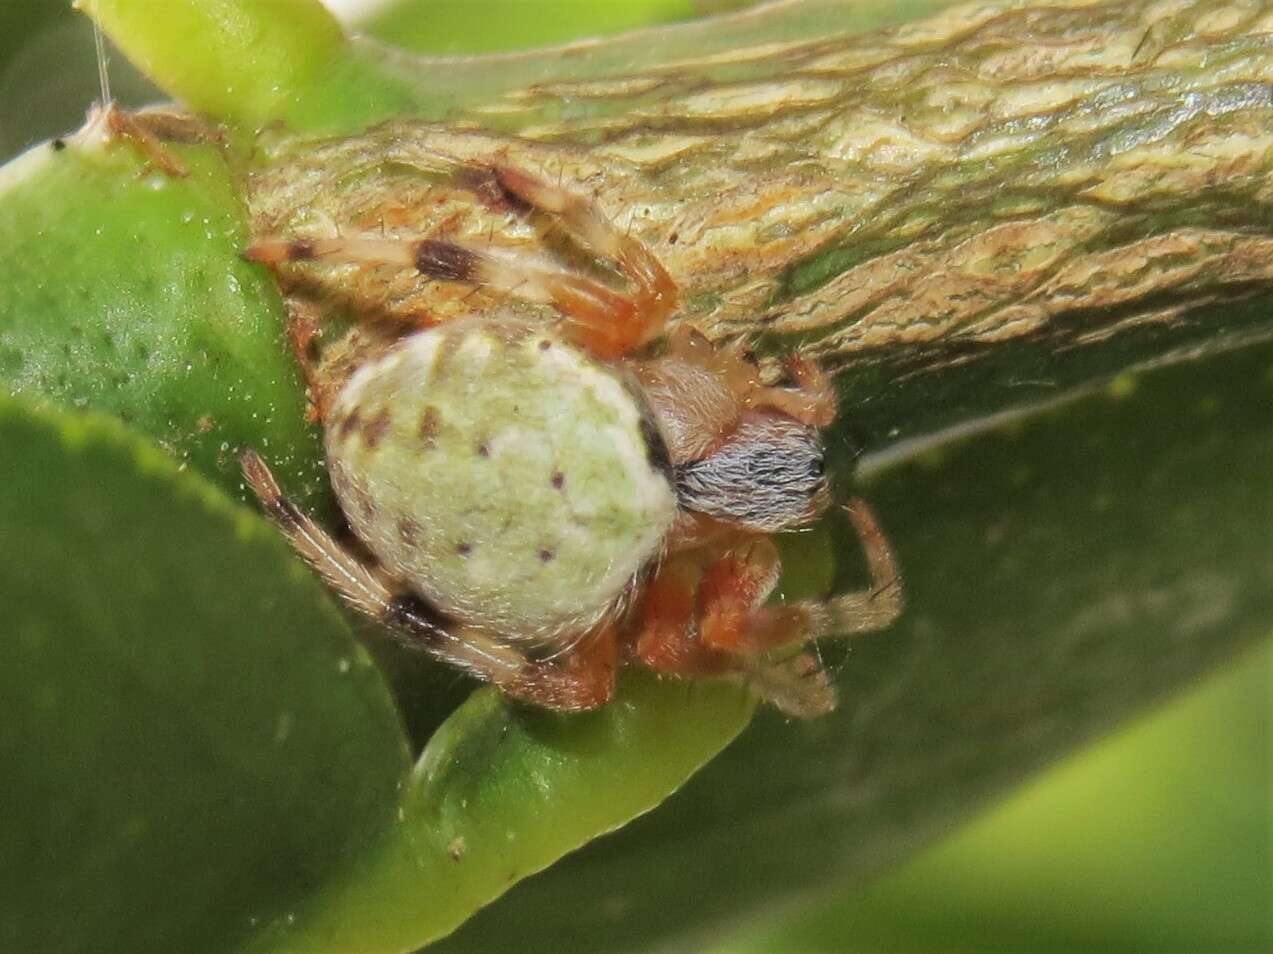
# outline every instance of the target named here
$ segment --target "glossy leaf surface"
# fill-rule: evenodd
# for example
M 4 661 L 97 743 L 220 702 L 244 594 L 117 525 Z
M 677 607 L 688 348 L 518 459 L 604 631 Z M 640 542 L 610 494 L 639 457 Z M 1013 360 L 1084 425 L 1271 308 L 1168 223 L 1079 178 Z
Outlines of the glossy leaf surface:
M 36 952 L 286 950 L 400 952 L 451 930 L 478 906 L 576 846 L 649 810 L 735 735 L 751 716 L 752 702 L 735 686 L 634 682 L 619 702 L 593 717 L 560 717 L 521 710 L 490 689 L 474 695 L 436 732 L 413 771 L 405 735 L 380 675 L 318 585 L 268 526 L 106 418 L 36 413 L 6 398 L 0 405 L 0 444 L 5 454 L 5 493 L 0 496 L 0 537 L 11 543 L 0 566 L 0 600 L 6 608 L 5 666 L 0 668 L 0 751 L 6 766 L 6 815 L 0 834 L 5 902 L 0 928 L 3 948 Z
M 347 854 L 388 825 L 410 758 L 389 696 L 366 654 L 354 646 L 347 626 L 270 528 L 110 420 L 35 413 L 6 398 L 0 404 L 4 486 L 0 499 L 0 603 L 4 608 L 0 694 L 0 759 L 5 764 L 0 948 L 33 952 L 224 951 L 343 867 Z
M 901 555 L 911 607 L 896 630 L 859 642 L 837 668 L 846 703 L 834 718 L 796 727 L 767 715 L 662 809 L 522 886 L 438 949 L 584 951 L 676 944 L 847 875 L 865 877 L 951 825 L 987 797 L 1223 659 L 1269 628 L 1269 449 L 1269 303 L 1260 274 L 1267 229 L 1266 101 L 1250 81 L 1265 66 L 1257 11 L 1230 23 L 1201 3 L 1188 41 L 1222 50 L 1247 96 L 1234 96 L 1167 56 L 1162 67 L 1199 83 L 1195 128 L 1168 122 L 1164 137 L 1193 133 L 1242 151 L 1187 153 L 1204 179 L 1233 159 L 1242 174 L 1211 180 L 1203 202 L 1169 176 L 1101 211 L 1111 239 L 1154 275 L 1144 299 L 1103 297 L 1048 334 L 970 342 L 976 321 L 933 335 L 927 312 L 886 332 L 884 345 L 844 373 L 845 417 L 833 440 L 843 483 L 869 495 Z M 247 228 L 239 154 L 209 146 L 177 148 L 196 174 L 188 181 L 159 181 L 126 149 L 71 148 L 0 172 L 0 231 L 18 253 L 0 265 L 0 372 L 26 394 L 87 403 L 127 418 L 235 493 L 234 449 L 249 442 L 278 455 L 289 489 L 320 504 L 325 494 L 298 384 L 281 338 L 281 306 L 266 277 L 238 262 Z M 727 686 L 699 690 L 635 681 L 612 712 L 578 721 L 529 716 L 480 693 L 436 733 L 403 797 L 380 806 L 400 823 L 364 836 L 293 905 L 268 911 L 252 950 L 403 950 L 449 929 L 511 882 L 653 805 L 742 728 L 749 710 Z M 171 91 L 241 128 L 278 117 L 305 133 L 354 130 L 385 117 L 467 118 L 460 140 L 541 127 L 519 145 L 529 157 L 556 150 L 624 188 L 638 181 L 594 148 L 612 121 L 632 132 L 630 103 L 659 111 L 665 92 L 583 94 L 588 82 L 688 58 L 724 84 L 782 70 L 778 52 L 739 65 L 727 50 L 789 43 L 886 24 L 942 5 L 791 4 L 782 19 L 756 15 L 571 51 L 439 64 L 343 43 L 319 14 L 298 3 L 285 16 L 308 18 L 272 74 L 268 30 L 278 4 L 174 2 L 171 21 L 149 16 L 150 4 L 102 0 L 142 47 L 129 47 Z M 971 221 L 957 177 L 930 203 L 903 167 L 879 181 L 901 190 L 896 221 L 876 220 L 885 242 L 845 233 L 778 268 L 767 258 L 736 273 L 779 290 L 754 300 L 783 308 L 914 239 L 907 227 L 936 230 L 910 274 L 1001 282 L 1019 275 L 1029 240 L 970 251 L 960 237 Z M 452 677 L 383 653 L 418 744 L 447 717 L 433 690 Z M 959 167 L 993 199 L 1032 160 L 1029 123 L 1004 133 L 1013 162 Z M 198 18 L 248 16 L 190 71 L 173 42 Z M 639 184 L 674 213 L 687 195 L 672 165 Z M 835 526 L 838 589 L 859 584 L 862 573 L 851 537 Z M 977 209 L 991 218 L 1039 213 L 1016 192 Z M 766 237 L 800 242 L 806 199 Z M 677 272 L 690 282 L 705 246 L 685 239 Z M 1170 113 L 1171 83 L 1151 86 L 1142 101 Z M 974 300 L 957 282 L 938 289 L 952 308 Z M 1158 229 L 1172 240 L 1147 257 L 1136 243 Z M 1081 38 L 1087 13 L 1049 13 Z M 902 39 L 929 70 L 922 27 Z M 193 206 L 212 229 L 181 231 L 181 215 Z M 824 328 L 848 339 L 871 322 L 850 319 Z M 902 283 L 883 297 L 905 305 L 918 286 Z M 1142 147 L 1143 122 L 1111 133 Z M 697 196 L 704 209 L 726 209 L 720 190 Z M 218 320 L 235 330 L 207 350 Z M 849 450 L 864 442 L 872 455 L 859 467 Z M 179 357 L 216 356 L 186 373 Z M 674 234 L 657 222 L 647 227 L 654 242 Z M 1138 175 L 1163 157 L 1139 152 Z M 225 65 L 242 84 L 224 96 Z M 616 185 L 619 211 L 639 204 Z M 1107 25 L 1131 14 L 1104 4 Z M 726 299 L 695 298 L 705 315 Z M 1134 55 L 1108 69 L 1142 70 Z M 856 221 L 841 208 L 818 221 Z M 1209 225 L 1230 244 L 1208 245 Z M 245 61 L 242 39 L 262 42 Z M 114 239 L 94 247 L 98 227 Z

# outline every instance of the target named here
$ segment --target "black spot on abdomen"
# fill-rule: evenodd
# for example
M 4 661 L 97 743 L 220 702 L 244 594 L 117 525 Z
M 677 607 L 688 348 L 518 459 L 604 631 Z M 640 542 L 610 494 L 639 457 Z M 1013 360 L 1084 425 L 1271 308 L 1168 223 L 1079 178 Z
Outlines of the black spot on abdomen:
M 376 448 L 390 424 L 390 415 L 387 408 L 382 408 L 377 414 L 363 425 L 362 435 L 365 446 L 370 449 Z

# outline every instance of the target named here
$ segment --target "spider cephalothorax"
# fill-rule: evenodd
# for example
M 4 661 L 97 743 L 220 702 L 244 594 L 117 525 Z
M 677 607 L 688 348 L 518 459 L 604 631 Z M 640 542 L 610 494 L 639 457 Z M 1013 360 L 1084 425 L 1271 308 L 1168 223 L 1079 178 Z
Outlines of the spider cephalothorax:
M 349 375 L 319 405 L 333 487 L 351 528 L 379 565 L 367 566 L 284 499 L 264 463 L 251 451 L 243 458 L 247 479 L 295 546 L 351 604 L 403 633 L 415 644 L 525 700 L 562 711 L 594 708 L 610 698 L 617 663 L 630 658 L 675 676 L 740 673 L 766 698 L 793 715 L 814 715 L 834 706 L 834 693 L 814 656 L 798 648 L 810 638 L 884 628 L 901 610 L 900 584 L 890 549 L 865 504 L 854 500 L 847 509 L 867 552 L 873 586 L 834 599 L 766 607 L 779 573 L 777 551 L 767 534 L 808 524 L 829 504 L 820 433 L 835 415 L 835 392 L 807 361 L 788 362 L 792 387 L 768 387 L 736 347 L 717 347 L 691 330 L 664 331 L 676 305 L 676 285 L 654 256 L 572 192 L 496 164 L 484 173 L 511 201 L 550 216 L 579 247 L 609 262 L 629 283 L 627 292 L 544 258 L 440 241 L 351 238 L 257 241 L 248 257 L 277 265 L 307 259 L 398 263 L 434 280 L 480 284 L 558 310 L 560 322 L 548 327 L 506 308 L 405 335 Z

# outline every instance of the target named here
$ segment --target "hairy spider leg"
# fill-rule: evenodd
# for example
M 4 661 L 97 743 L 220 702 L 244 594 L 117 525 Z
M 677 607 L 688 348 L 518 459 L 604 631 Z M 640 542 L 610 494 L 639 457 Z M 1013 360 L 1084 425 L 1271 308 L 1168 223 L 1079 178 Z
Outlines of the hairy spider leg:
M 731 673 L 743 676 L 752 691 L 787 714 L 801 718 L 811 718 L 833 710 L 836 704 L 835 690 L 815 654 L 803 651 L 783 659 L 746 656 L 704 645 L 698 624 L 721 594 L 707 587 L 699 553 L 675 556 L 665 563 L 644 597 L 632 651 L 642 663 L 664 673 L 682 677 Z M 766 556 L 755 564 L 760 569 L 729 595 L 746 604 L 746 612 L 758 611 L 777 579 L 776 563 Z
M 164 173 L 175 178 L 187 177 L 189 173 L 184 163 L 168 150 L 141 120 L 111 105 L 105 108 L 104 121 L 112 134 L 128 140 L 137 149 L 152 163 Z
M 297 552 L 354 608 L 385 625 L 411 648 L 425 650 L 446 663 L 492 683 L 514 698 L 559 711 L 578 711 L 602 707 L 612 695 L 617 664 L 617 645 L 613 627 L 603 626 L 580 641 L 573 651 L 552 661 L 535 660 L 491 634 L 468 627 L 455 627 L 415 596 L 391 591 L 370 568 L 333 538 L 284 496 L 263 458 L 250 449 L 240 458 L 244 476 L 266 511 Z
M 797 387 L 791 388 L 766 387 L 758 389 L 751 402 L 781 411 L 804 424 L 821 429 L 830 426 L 835 420 L 838 410 L 838 395 L 830 379 L 814 362 L 802 357 L 790 357 L 785 363 L 786 370 Z
M 286 304 L 287 314 L 286 333 L 290 348 L 305 380 L 307 401 L 306 418 L 310 423 L 319 423 L 326 420 L 331 399 L 326 393 L 312 356 L 312 350 L 321 333 L 319 321 L 313 313 L 314 305 L 302 300 L 289 300 Z
M 746 605 L 761 582 L 777 578 L 778 562 L 776 548 L 751 544 L 733 549 L 714 564 L 705 575 L 702 587 L 706 592 L 706 602 L 700 620 L 701 639 L 707 647 L 747 656 L 762 654 L 781 647 L 813 639 L 851 635 L 885 629 L 895 621 L 904 606 L 901 579 L 895 555 L 866 502 L 855 498 L 844 508 L 861 541 L 871 577 L 871 586 L 823 601 L 807 600 L 771 607 L 758 607 L 749 612 Z
M 561 186 L 547 183 L 513 167 L 504 166 L 493 169 L 498 181 L 508 193 L 551 217 L 583 248 L 613 262 L 633 286 L 634 292 L 630 300 L 636 314 L 635 320 L 615 320 L 621 316 L 600 312 L 585 315 L 582 311 L 570 312 L 587 324 L 599 338 L 592 349 L 610 348 L 613 353 L 602 356 L 617 357 L 661 335 L 677 303 L 677 286 L 656 256 L 640 241 L 618 230 L 593 202 Z
M 144 157 L 147 162 L 169 177 L 182 178 L 190 175 L 187 167 L 173 152 L 169 150 L 152 130 L 146 114 L 134 115 L 120 109 L 111 102 L 97 109 L 90 119 L 90 123 L 100 122 L 112 137 L 125 140 Z M 165 129 L 161 116 L 158 126 Z
M 773 705 L 785 714 L 796 718 L 810 719 L 833 712 L 838 703 L 838 693 L 815 651 L 802 651 L 785 659 L 773 660 L 765 658 L 740 657 L 738 664 L 748 686 L 755 695 Z
M 818 660 L 806 651 L 775 662 L 764 658 L 767 653 L 826 636 L 841 636 L 884 629 L 899 616 L 904 601 L 896 559 L 868 505 L 856 498 L 845 509 L 861 540 L 871 575 L 871 586 L 824 601 L 808 600 L 773 606 L 763 605 L 779 579 L 780 565 L 777 549 L 767 537 L 749 536 L 729 546 L 703 567 L 703 555 L 690 551 L 667 560 L 644 597 L 634 649 L 638 658 L 649 666 L 679 676 L 741 671 L 757 693 L 789 714 L 807 718 L 829 710 L 835 706 L 835 693 Z
M 663 564 L 643 595 L 632 647 L 636 658 L 646 665 L 664 673 L 679 676 L 721 673 L 736 670 L 735 661 L 726 653 L 704 646 L 697 638 L 695 623 L 698 615 L 698 585 L 701 569 L 690 556 L 673 556 Z
M 497 182 L 514 197 L 560 222 L 565 231 L 588 250 L 611 261 L 633 286 L 631 293 L 619 292 L 592 278 L 569 271 L 551 260 L 528 253 L 495 248 L 481 249 L 458 243 L 434 239 L 409 240 L 362 238 L 303 240 L 262 239 L 254 242 L 244 254 L 250 260 L 268 264 L 327 259 L 398 265 L 414 269 L 430 279 L 477 284 L 524 300 L 554 306 L 567 321 L 571 336 L 582 346 L 603 359 L 616 359 L 660 335 L 676 303 L 676 285 L 655 257 L 636 240 L 621 234 L 585 199 L 511 169 L 496 170 Z

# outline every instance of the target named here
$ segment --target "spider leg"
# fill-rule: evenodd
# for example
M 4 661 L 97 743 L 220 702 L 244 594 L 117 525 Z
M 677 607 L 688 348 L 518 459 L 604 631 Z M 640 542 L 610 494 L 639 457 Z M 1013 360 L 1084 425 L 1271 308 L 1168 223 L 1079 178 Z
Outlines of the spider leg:
M 819 658 L 812 652 L 805 651 L 781 660 L 741 658 L 738 665 L 745 677 L 747 684 L 757 696 L 773 705 L 785 714 L 794 718 L 809 719 L 824 715 L 834 710 L 838 702 L 838 694 Z
M 677 304 L 677 286 L 658 259 L 643 243 L 618 229 L 591 201 L 559 185 L 549 184 L 515 168 L 504 166 L 493 170 L 500 185 L 511 195 L 550 216 L 585 249 L 613 262 L 634 288 L 625 313 L 563 309 L 568 316 L 582 325 L 581 343 L 592 347 L 604 357 L 616 357 L 660 335 Z
M 494 685 L 513 698 L 544 708 L 561 712 L 589 711 L 605 705 L 613 695 L 618 664 L 617 640 L 612 626 L 604 625 L 588 634 L 571 651 L 551 660 L 540 660 L 529 657 L 518 648 L 490 633 L 470 627 L 449 627 L 429 608 L 415 596 L 399 596 L 380 621 L 407 636 L 406 645 L 424 649 L 448 664 Z
M 807 425 L 819 428 L 826 428 L 835 420 L 838 409 L 838 395 L 829 377 L 811 361 L 805 358 L 793 357 L 786 362 L 788 372 L 795 383 L 795 388 L 766 387 L 757 389 L 750 399 L 750 403 L 776 409 Z
M 811 601 L 802 605 L 807 606 L 812 617 L 811 636 L 816 639 L 825 636 L 842 636 L 885 629 L 894 623 L 904 608 L 904 590 L 899 566 L 892 548 L 868 505 L 858 497 L 846 504 L 845 511 L 857 533 L 865 554 L 871 578 L 870 587 L 847 593 L 824 602 Z
M 514 698 L 557 711 L 588 711 L 605 705 L 613 695 L 618 664 L 618 645 L 614 627 L 604 625 L 588 635 L 571 651 L 552 661 L 539 661 L 522 658 L 516 671 L 508 676 L 492 680 Z
M 411 267 L 427 278 L 472 284 L 527 301 L 554 306 L 567 321 L 572 337 L 602 358 L 616 358 L 652 337 L 637 299 L 622 294 L 593 279 L 566 271 L 551 261 L 531 254 L 495 248 L 483 249 L 435 239 L 409 240 L 354 238 L 312 240 L 261 239 L 253 243 L 244 253 L 246 259 L 271 265 L 324 259 Z
M 306 304 L 297 299 L 286 302 L 287 313 L 286 333 L 290 348 L 305 381 L 307 401 L 306 417 L 310 424 L 326 420 L 331 399 L 324 382 L 317 369 L 313 353 L 314 345 L 321 335 L 320 325 L 311 305 Z
M 392 591 L 373 571 L 285 497 L 265 462 L 251 449 L 242 455 L 243 475 L 268 514 L 296 550 L 345 601 L 364 614 L 390 628 L 410 647 L 424 650 L 447 663 L 495 685 L 515 698 L 558 711 L 580 711 L 602 706 L 612 695 L 617 664 L 617 646 L 613 629 L 605 625 L 581 640 L 577 648 L 553 661 L 536 661 L 492 634 L 455 626 L 416 597 Z
M 112 103 L 99 110 L 92 120 L 102 123 L 111 136 L 128 141 L 151 165 L 170 177 L 181 178 L 188 176 L 189 172 L 185 165 L 173 152 L 166 148 L 158 136 L 153 132 L 145 114 L 131 114 L 120 109 Z M 156 128 L 164 128 L 161 121 Z
M 704 646 L 697 635 L 697 593 L 701 568 L 685 557 L 674 557 L 662 566 L 643 594 L 633 647 L 635 656 L 644 664 L 661 672 L 677 676 L 724 673 L 738 668 L 729 654 Z
M 326 582 L 354 607 L 372 618 L 384 618 L 392 604 L 393 594 L 362 562 L 341 545 L 283 494 L 267 465 L 255 451 L 247 450 L 241 457 L 242 471 L 249 486 L 259 499 L 267 514 L 301 556 L 316 569 Z
M 862 544 L 871 575 L 871 586 L 823 601 L 807 600 L 771 607 L 760 606 L 754 596 L 761 591 L 760 584 L 776 577 L 776 551 L 752 545 L 730 551 L 707 571 L 703 585 L 707 595 L 700 622 L 703 643 L 715 649 L 746 656 L 762 654 L 781 647 L 823 637 L 848 635 L 885 629 L 899 616 L 903 605 L 902 585 L 896 559 L 869 507 L 861 499 L 854 499 L 845 508 Z
M 756 694 L 793 717 L 808 718 L 831 711 L 836 705 L 836 691 L 815 653 L 801 650 L 781 658 L 770 658 L 769 653 L 818 638 L 885 629 L 901 612 L 903 597 L 898 569 L 893 552 L 866 503 L 856 498 L 845 509 L 862 542 L 872 577 L 872 586 L 825 601 L 808 600 L 773 606 L 764 605 L 777 582 L 780 567 L 777 549 L 767 537 L 750 536 L 719 547 L 673 555 L 650 585 L 643 601 L 634 647 L 637 658 L 654 669 L 680 676 L 713 673 L 739 673 Z
M 704 613 L 710 614 L 722 594 L 710 583 L 699 562 L 688 556 L 677 556 L 668 561 L 651 584 L 643 600 L 634 649 L 638 660 L 663 673 L 684 677 L 708 674 L 734 674 L 742 676 L 752 691 L 787 714 L 799 718 L 810 718 L 831 711 L 837 702 L 834 689 L 816 656 L 805 651 L 780 660 L 741 655 L 705 645 L 701 626 Z M 730 595 L 730 602 L 752 609 L 767 596 L 777 576 L 763 569 Z
M 553 261 L 529 253 L 497 248 L 482 248 L 436 239 L 339 238 L 314 240 L 265 238 L 254 242 L 244 253 L 248 260 L 270 264 L 329 259 L 410 267 L 429 279 L 467 283 L 556 308 L 566 321 L 570 334 L 579 344 L 606 360 L 618 358 L 661 334 L 676 303 L 676 285 L 658 261 L 639 241 L 619 232 L 588 201 L 558 186 L 550 186 L 514 169 L 494 169 L 497 183 L 514 199 L 551 216 L 583 247 L 611 261 L 632 286 L 631 292 L 620 292 L 595 279 L 568 270 Z

